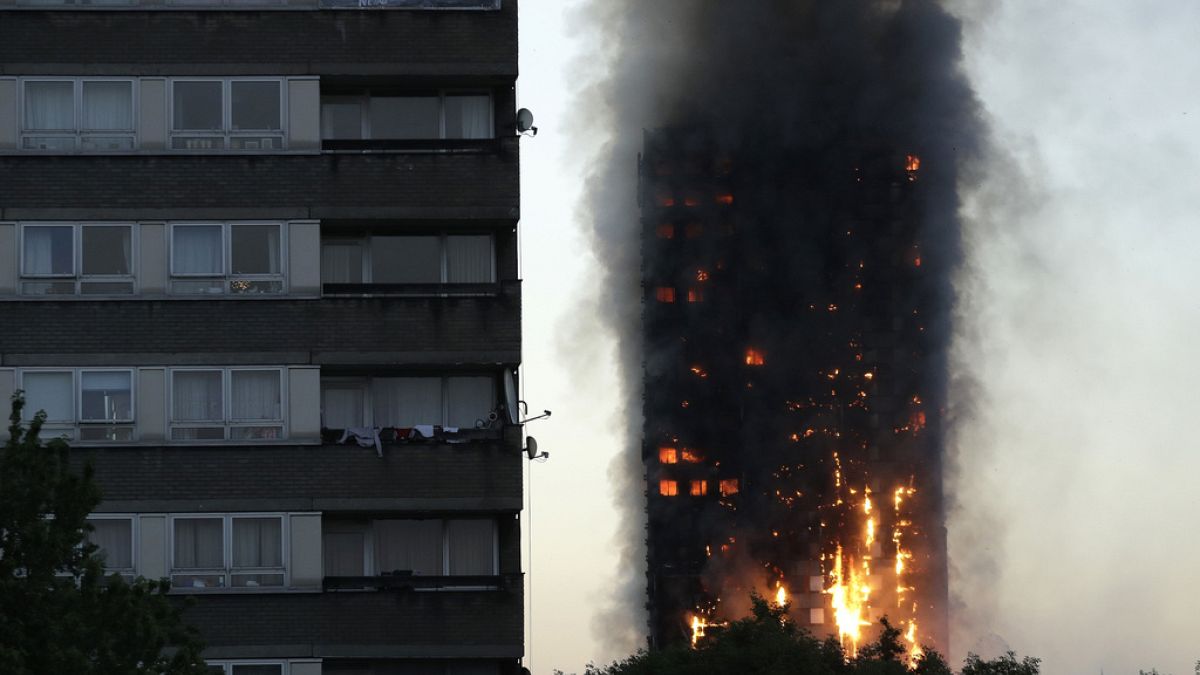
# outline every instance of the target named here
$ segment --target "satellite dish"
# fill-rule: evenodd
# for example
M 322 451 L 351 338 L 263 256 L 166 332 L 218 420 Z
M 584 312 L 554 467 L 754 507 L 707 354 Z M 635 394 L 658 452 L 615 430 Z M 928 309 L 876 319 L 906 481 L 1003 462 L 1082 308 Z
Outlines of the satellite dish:
M 519 134 L 523 134 L 528 133 L 535 136 L 538 130 L 533 124 L 534 118 L 532 112 L 526 108 L 521 108 L 517 113 L 517 130 Z
M 531 436 L 526 438 L 526 453 L 530 460 L 536 459 L 538 456 L 538 447 L 536 439 Z

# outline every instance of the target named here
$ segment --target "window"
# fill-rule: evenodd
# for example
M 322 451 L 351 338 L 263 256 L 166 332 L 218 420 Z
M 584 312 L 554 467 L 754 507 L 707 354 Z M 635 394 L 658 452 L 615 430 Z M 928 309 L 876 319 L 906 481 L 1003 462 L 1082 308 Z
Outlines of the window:
M 707 495 L 707 481 L 703 480 L 691 480 L 689 491 L 691 496 L 703 496 Z
M 133 150 L 135 146 L 134 95 L 133 81 L 126 79 L 57 79 L 22 79 L 22 132 L 21 145 L 22 149 L 62 152 L 104 152 Z
M 489 414 L 496 409 L 495 377 L 484 376 L 340 378 L 326 378 L 322 380 L 322 406 L 324 427 L 333 429 L 360 426 L 409 428 L 420 425 L 434 425 L 463 428 L 475 428 L 487 422 Z
M 494 137 L 491 95 L 483 92 L 463 92 L 432 91 L 400 95 L 364 94 L 322 97 L 321 112 L 322 138 L 329 140 L 389 140 L 486 139 Z
M 678 481 L 663 479 L 659 481 L 659 494 L 663 496 L 678 496 Z
M 261 440 L 279 440 L 284 437 L 282 368 L 198 369 L 175 369 L 171 371 L 171 438 L 178 441 Z
M 171 580 L 174 588 L 192 589 L 281 587 L 285 585 L 284 542 L 283 516 L 279 515 L 190 515 L 172 517 L 172 553 Z
M 92 516 L 88 518 L 88 522 L 92 527 L 92 531 L 87 533 L 85 537 L 86 541 L 97 546 L 96 555 L 103 559 L 105 572 L 111 574 L 119 574 L 131 580 L 135 574 L 134 553 L 133 517 Z
M 172 224 L 171 229 L 171 293 L 182 295 L 218 295 L 222 294 L 247 295 L 281 294 L 284 290 L 282 227 L 279 223 L 196 223 L 192 224 Z
M 133 263 L 134 228 L 129 224 L 90 224 L 48 223 L 44 224 L 22 224 L 21 229 L 21 293 L 27 295 L 129 295 L 135 291 Z
M 282 80 L 276 79 L 188 79 L 171 81 L 171 148 L 178 150 L 236 150 L 255 151 L 284 149 Z
M 30 420 L 40 409 L 46 412 L 45 431 L 74 440 L 94 442 L 113 442 L 133 440 L 133 379 L 131 370 L 99 369 L 31 369 L 20 372 L 21 388 L 25 391 L 26 403 L 23 413 L 26 420 Z
M 361 239 L 330 239 L 322 242 L 322 282 L 328 284 L 436 284 L 491 283 L 495 281 L 494 255 L 492 237 L 486 234 L 371 236 Z
M 326 576 L 371 576 L 404 572 L 425 576 L 490 576 L 498 573 L 496 521 L 489 519 L 430 519 L 418 520 L 382 519 L 373 521 L 341 522 L 332 519 L 324 525 L 323 541 Z
M 288 672 L 286 662 L 276 661 L 206 661 L 211 675 L 284 675 Z

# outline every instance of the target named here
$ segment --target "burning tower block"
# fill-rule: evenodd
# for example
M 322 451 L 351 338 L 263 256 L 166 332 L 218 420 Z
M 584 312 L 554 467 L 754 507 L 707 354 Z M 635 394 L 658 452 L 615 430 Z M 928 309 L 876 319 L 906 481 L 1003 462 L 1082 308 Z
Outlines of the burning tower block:
M 692 127 L 647 131 L 639 169 L 643 241 L 644 435 L 643 457 L 647 483 L 650 646 L 697 640 L 718 625 L 747 614 L 751 591 L 775 602 L 788 602 L 790 617 L 816 634 L 839 634 L 849 653 L 871 638 L 882 616 L 901 629 L 914 654 L 920 643 L 946 649 L 947 583 L 941 465 L 952 247 L 924 240 L 930 236 L 920 148 L 898 148 L 866 138 L 782 149 Z

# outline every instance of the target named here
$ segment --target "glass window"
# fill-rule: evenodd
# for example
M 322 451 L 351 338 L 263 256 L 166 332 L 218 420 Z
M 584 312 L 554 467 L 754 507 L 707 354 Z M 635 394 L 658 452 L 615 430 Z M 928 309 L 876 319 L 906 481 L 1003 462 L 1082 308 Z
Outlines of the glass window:
M 231 664 L 231 671 L 230 675 L 282 675 L 283 669 L 282 664 Z
M 74 81 L 26 81 L 25 86 L 25 129 L 33 131 L 75 131 L 74 102 Z
M 231 129 L 235 131 L 256 130 L 281 130 L 280 81 L 232 81 L 230 86 L 231 104 Z
M 133 130 L 133 108 L 132 81 L 94 81 L 84 80 L 82 84 L 83 117 L 82 130 L 129 131 Z
M 439 236 L 378 236 L 371 238 L 371 260 L 372 282 L 377 283 L 440 283 L 442 279 L 441 272 L 441 245 Z
M 362 245 L 356 242 L 327 242 L 322 244 L 322 283 L 349 283 L 356 284 L 364 282 Z
M 253 275 L 280 274 L 280 229 L 278 225 L 269 225 L 237 225 L 231 227 L 231 251 L 232 273 L 236 275 Z
M 370 97 L 370 119 L 371 137 L 377 139 L 438 139 L 442 137 L 441 128 L 441 102 L 439 96 L 407 96 L 403 97 Z
M 443 421 L 442 380 L 436 377 L 398 377 L 396 378 L 375 378 L 373 381 L 374 425 L 384 427 L 412 427 L 418 425 L 441 425 Z
M 92 531 L 87 533 L 85 539 L 98 547 L 97 555 L 103 559 L 104 567 L 107 571 L 132 571 L 134 567 L 133 560 L 133 552 L 132 519 L 124 518 L 89 518 L 88 523 L 93 527 Z
M 374 522 L 376 570 L 379 574 L 409 571 L 417 575 L 443 575 L 443 533 L 441 520 L 379 520 Z
M 224 228 L 220 225 L 177 225 L 172 228 L 172 272 L 177 275 L 223 275 L 222 232 Z
M 281 586 L 285 582 L 282 572 L 269 573 L 257 572 L 266 569 L 283 569 L 282 520 L 277 517 L 233 517 L 232 522 L 232 563 L 233 569 L 232 586 L 241 587 Z M 256 570 L 255 573 L 245 573 L 238 570 Z
M 80 375 L 81 381 L 81 411 L 80 420 L 86 422 L 133 421 L 132 394 L 132 374 L 128 371 L 82 371 Z
M 446 282 L 451 283 L 491 283 L 494 279 L 492 261 L 492 241 L 490 235 L 451 235 L 446 237 Z
M 362 103 L 358 101 L 345 101 L 334 99 L 323 100 L 321 109 L 322 139 L 362 139 Z
M 195 423 L 224 424 L 222 371 L 175 371 L 172 375 L 172 419 L 177 423 Z M 224 427 L 175 426 L 172 430 L 172 438 L 179 440 L 211 440 L 224 438 Z
M 177 224 L 172 227 L 172 270 L 171 291 L 178 294 L 274 294 L 284 292 L 282 268 L 282 231 L 280 223 L 265 224 Z M 209 279 L 198 279 L 194 277 L 214 277 Z
M 330 384 L 322 383 L 322 426 L 331 429 L 344 429 L 365 426 L 364 388 L 360 384 L 347 383 Z
M 47 422 L 75 423 L 73 373 L 69 371 L 48 371 L 46 372 L 25 372 L 22 377 L 22 386 L 25 392 L 26 402 L 24 413 L 26 419 L 31 419 L 38 411 L 45 410 Z
M 276 420 L 281 418 L 280 383 L 280 375 L 278 370 L 236 370 L 231 372 L 232 420 Z
M 132 273 L 131 266 L 132 248 L 131 244 L 132 234 L 130 226 L 91 226 L 81 227 L 82 275 L 128 275 Z
M 173 85 L 173 100 L 174 106 L 173 127 L 178 130 L 201 131 L 221 131 L 224 127 L 223 120 L 222 81 L 176 81 Z
M 479 576 L 495 574 L 495 547 L 494 520 L 447 520 L 447 545 L 449 557 L 449 575 L 472 575 Z
M 491 98 L 486 95 L 447 95 L 445 99 L 445 137 L 451 139 L 478 139 L 491 138 L 493 134 L 491 115 Z
M 172 580 L 175 585 L 182 588 L 207 588 L 224 586 L 224 547 L 223 518 L 218 517 L 174 518 L 174 531 L 173 568 L 186 573 L 172 575 Z
M 74 227 L 69 225 L 53 226 L 27 226 L 23 228 L 24 240 L 23 263 L 23 271 L 26 276 L 74 276 Z
M 134 290 L 132 275 L 132 250 L 133 228 L 128 225 L 31 225 L 22 225 L 22 276 L 21 293 L 28 295 L 68 295 L 80 293 L 94 295 L 132 294 Z M 61 277 L 52 281 L 45 277 Z
M 327 525 L 323 530 L 324 571 L 327 576 L 361 576 L 365 574 L 364 568 L 365 556 L 364 533 L 360 531 L 332 531 L 328 529 L 332 525 Z
M 446 383 L 447 415 L 445 424 L 454 427 L 472 428 L 486 424 L 489 413 L 495 409 L 495 382 L 493 377 L 448 377 Z

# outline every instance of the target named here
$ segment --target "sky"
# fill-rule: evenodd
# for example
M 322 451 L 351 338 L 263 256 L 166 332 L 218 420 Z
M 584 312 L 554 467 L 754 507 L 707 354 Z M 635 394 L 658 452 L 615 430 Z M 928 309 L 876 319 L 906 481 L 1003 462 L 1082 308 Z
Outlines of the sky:
M 960 0 L 955 8 L 964 14 L 966 69 L 989 118 L 999 151 L 965 205 L 967 261 L 959 278 L 953 391 L 958 400 L 950 450 L 956 468 L 947 483 L 956 507 L 949 516 L 954 657 L 1007 648 L 1043 658 L 1045 673 L 1135 672 L 1140 668 L 1184 675 L 1200 657 L 1197 583 L 1200 579 L 1200 454 L 1197 439 L 1200 320 L 1200 109 L 1200 3 L 1193 0 Z M 527 666 L 537 675 L 611 661 L 637 649 L 642 617 L 611 611 L 614 597 L 645 573 L 619 561 L 616 500 L 641 500 L 641 493 L 614 485 L 609 471 L 630 420 L 620 417 L 614 343 L 595 301 L 596 260 L 579 215 L 591 139 L 580 138 L 588 112 L 575 104 L 593 64 L 587 49 L 593 34 L 575 11 L 586 0 L 521 0 L 520 106 L 532 109 L 540 134 L 522 140 L 523 398 L 535 412 L 550 408 L 554 415 L 525 428 L 551 457 L 526 465 Z

